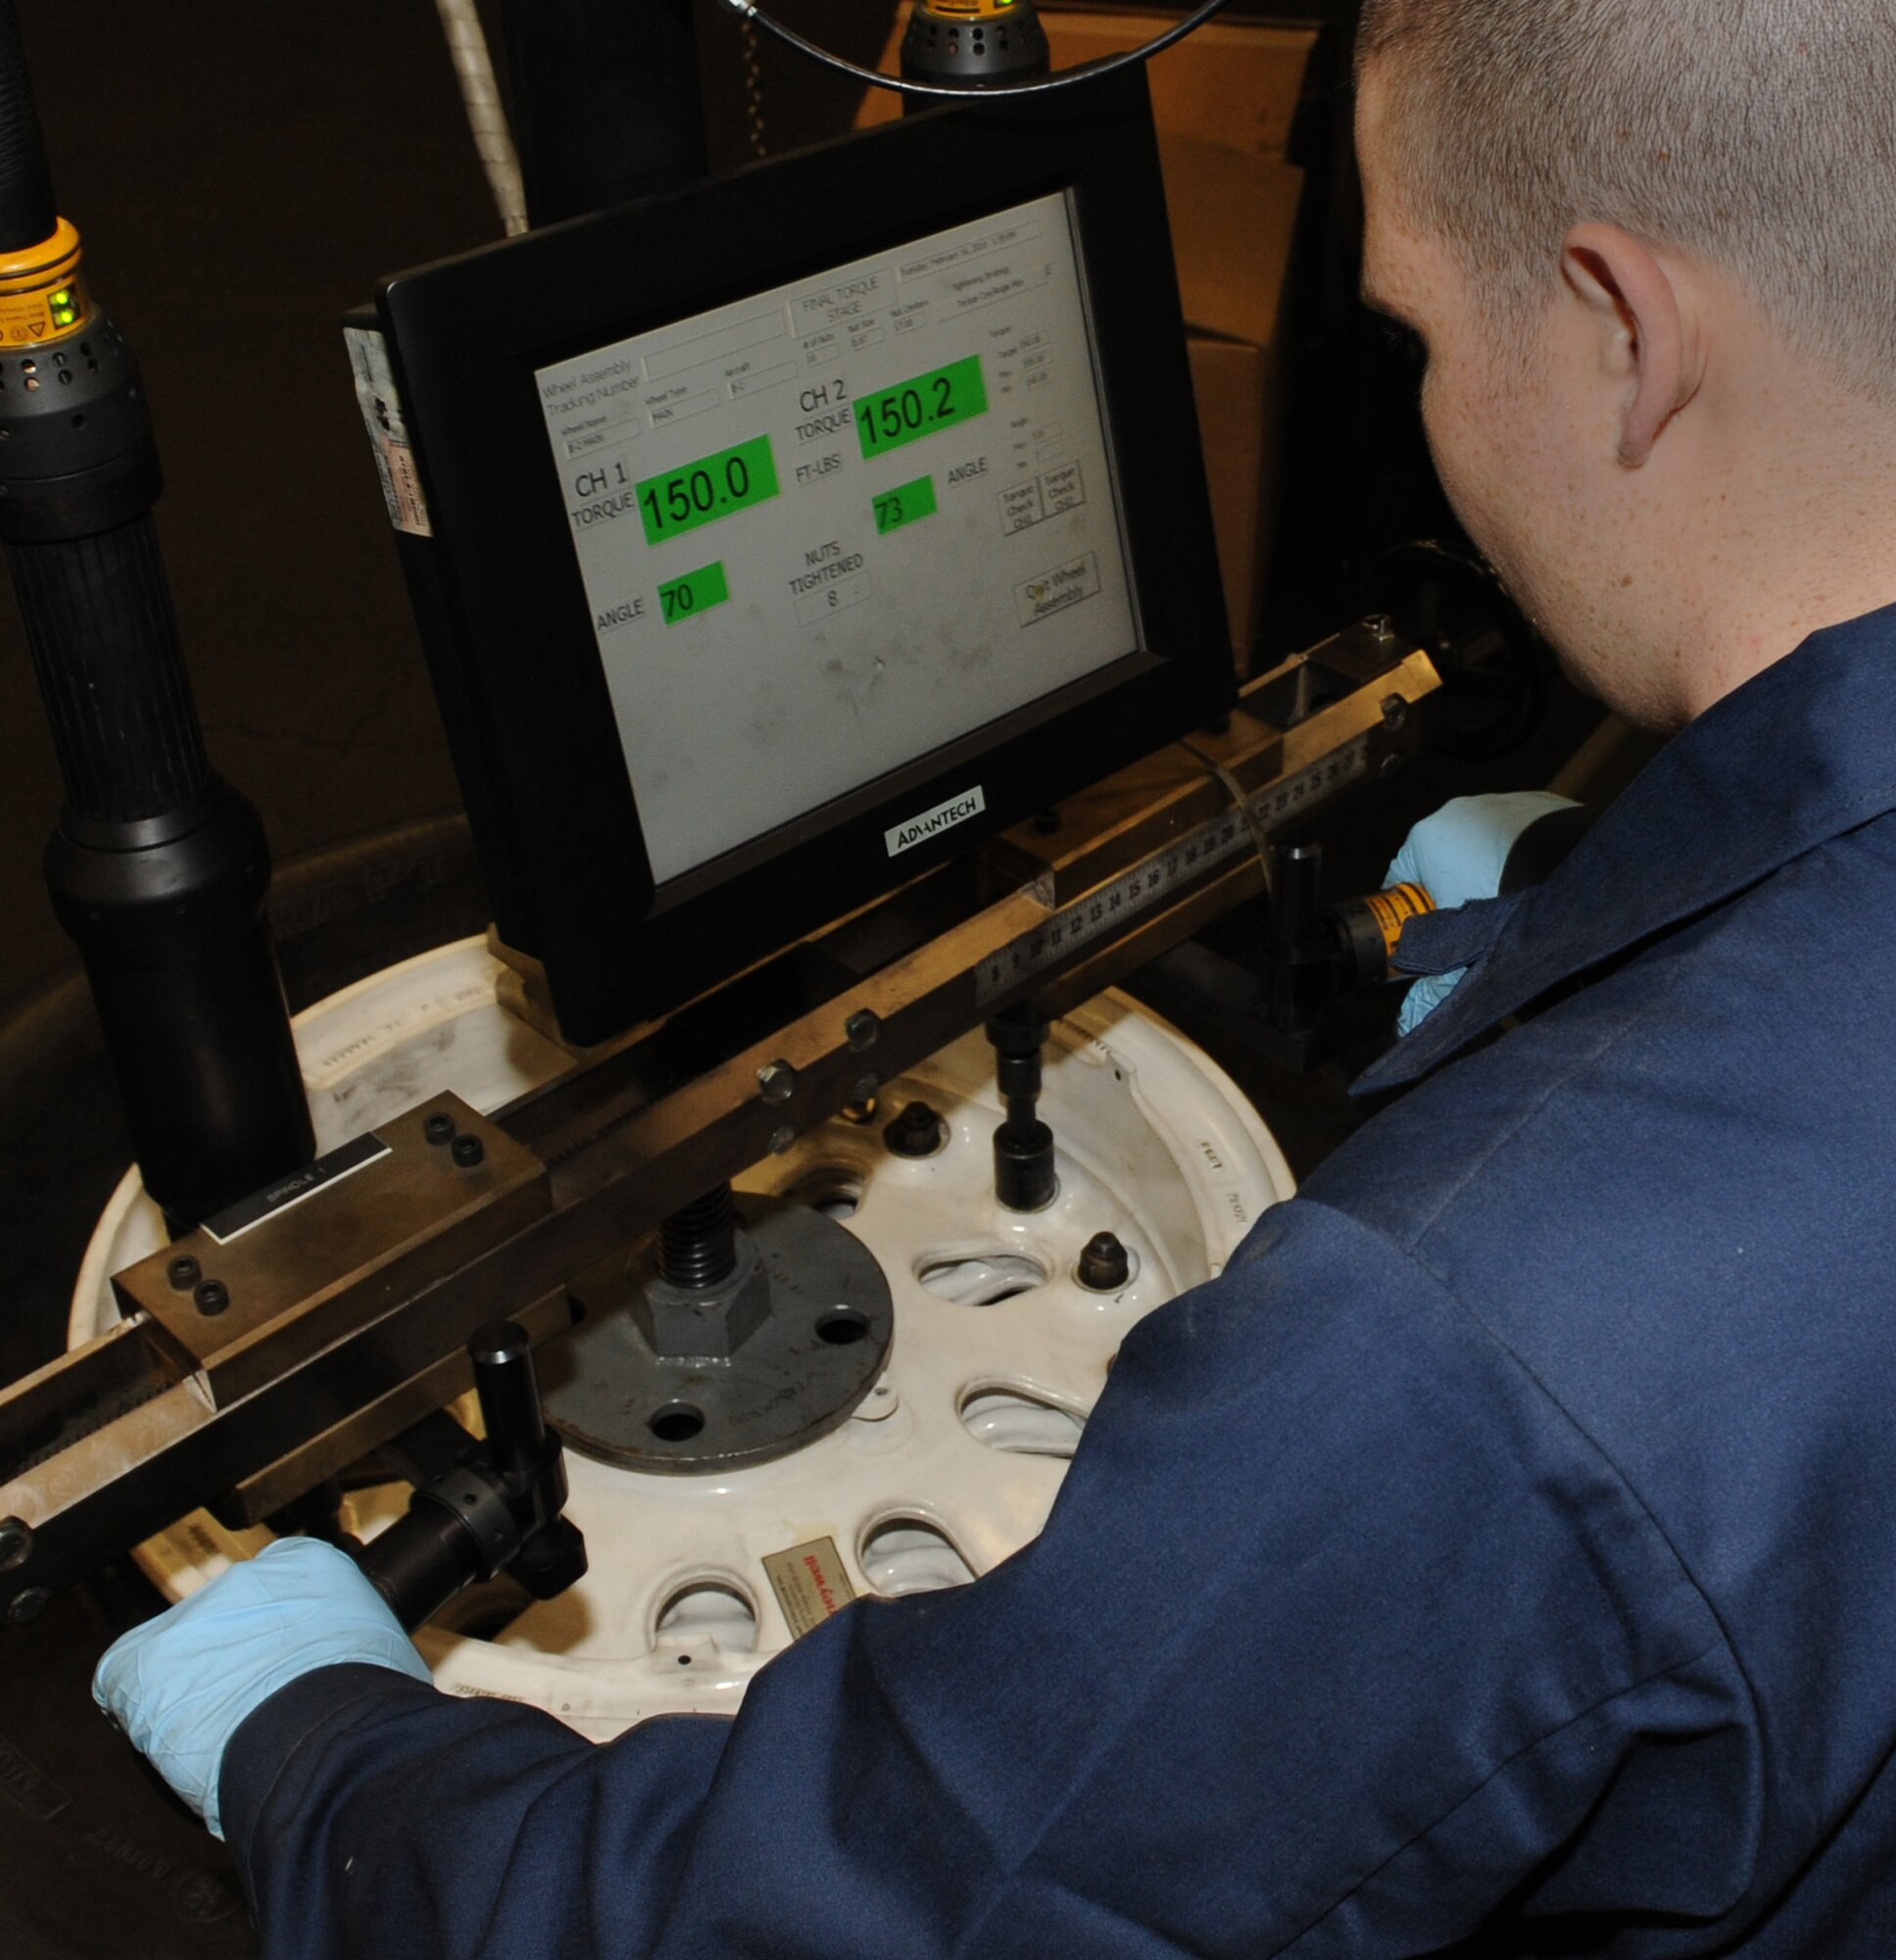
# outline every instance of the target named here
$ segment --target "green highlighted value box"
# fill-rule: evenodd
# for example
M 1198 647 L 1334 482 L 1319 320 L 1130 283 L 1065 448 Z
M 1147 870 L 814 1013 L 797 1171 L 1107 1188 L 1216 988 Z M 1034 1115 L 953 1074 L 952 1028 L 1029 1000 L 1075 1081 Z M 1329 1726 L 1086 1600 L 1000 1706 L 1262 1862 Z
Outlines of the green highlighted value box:
M 770 439 L 766 434 L 637 483 L 636 494 L 648 543 L 654 545 L 777 497 L 779 485 Z
M 876 457 L 987 414 L 989 406 L 980 357 L 971 356 L 860 399 L 853 408 L 861 453 L 865 459 Z
M 933 476 L 924 476 L 878 494 L 873 498 L 873 509 L 878 535 L 886 535 L 905 525 L 936 514 L 938 507 Z
M 717 562 L 659 585 L 658 596 L 663 622 L 668 625 L 696 616 L 729 600 L 730 594 L 723 562 Z

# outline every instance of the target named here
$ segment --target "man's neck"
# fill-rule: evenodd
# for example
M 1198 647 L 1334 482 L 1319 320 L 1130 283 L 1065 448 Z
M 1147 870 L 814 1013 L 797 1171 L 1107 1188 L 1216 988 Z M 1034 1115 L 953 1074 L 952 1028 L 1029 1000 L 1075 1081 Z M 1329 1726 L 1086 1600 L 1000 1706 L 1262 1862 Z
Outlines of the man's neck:
M 1896 413 L 1823 380 L 1802 371 L 1760 378 L 1742 416 L 1728 418 L 1728 450 L 1707 492 L 1704 533 L 1679 621 L 1679 680 L 1686 712 L 1693 716 L 1801 645 L 1813 633 L 1896 603 Z

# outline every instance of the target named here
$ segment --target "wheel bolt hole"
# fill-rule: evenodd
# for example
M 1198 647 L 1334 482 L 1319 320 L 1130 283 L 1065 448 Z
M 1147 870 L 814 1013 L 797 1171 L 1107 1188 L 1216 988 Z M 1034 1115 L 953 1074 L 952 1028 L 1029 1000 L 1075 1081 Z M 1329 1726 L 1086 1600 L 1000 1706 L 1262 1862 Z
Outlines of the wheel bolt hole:
M 681 1400 L 668 1403 L 656 1410 L 648 1419 L 648 1427 L 660 1442 L 679 1444 L 691 1441 L 703 1431 L 705 1419 L 702 1410 L 693 1404 Z
M 859 1343 L 867 1337 L 869 1330 L 868 1317 L 853 1307 L 837 1307 L 821 1316 L 816 1323 L 816 1331 L 820 1339 L 830 1345 L 841 1347 Z

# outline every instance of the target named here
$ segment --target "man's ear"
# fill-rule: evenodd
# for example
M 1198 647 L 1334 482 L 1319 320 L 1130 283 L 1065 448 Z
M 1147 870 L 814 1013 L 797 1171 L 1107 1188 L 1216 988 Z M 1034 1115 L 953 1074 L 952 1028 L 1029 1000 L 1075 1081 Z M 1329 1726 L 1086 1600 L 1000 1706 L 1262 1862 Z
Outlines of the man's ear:
M 1562 270 L 1570 294 L 1596 318 L 1607 372 L 1624 376 L 1629 387 L 1620 430 L 1619 460 L 1628 468 L 1643 467 L 1670 419 L 1693 398 L 1701 379 L 1695 330 L 1672 275 L 1647 244 L 1617 226 L 1591 222 L 1573 227 L 1564 240 Z

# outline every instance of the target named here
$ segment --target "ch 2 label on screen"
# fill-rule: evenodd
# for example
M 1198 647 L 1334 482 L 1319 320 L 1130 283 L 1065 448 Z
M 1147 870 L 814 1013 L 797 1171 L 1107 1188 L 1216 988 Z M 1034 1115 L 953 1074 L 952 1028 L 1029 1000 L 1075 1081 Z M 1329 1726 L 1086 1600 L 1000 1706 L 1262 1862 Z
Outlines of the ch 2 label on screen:
M 980 814 L 986 808 L 983 786 L 977 786 L 925 812 L 886 831 L 885 836 L 889 856 L 893 858 Z

